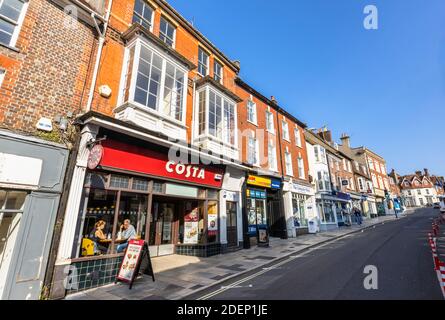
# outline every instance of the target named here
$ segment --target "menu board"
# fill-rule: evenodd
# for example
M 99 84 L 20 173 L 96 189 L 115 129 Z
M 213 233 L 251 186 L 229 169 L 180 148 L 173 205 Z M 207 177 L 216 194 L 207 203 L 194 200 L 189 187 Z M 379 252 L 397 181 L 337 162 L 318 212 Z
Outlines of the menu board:
M 199 216 L 197 207 L 193 208 L 191 211 L 184 216 L 184 244 L 197 244 L 198 242 Z
M 135 276 L 135 273 L 138 266 L 143 248 L 145 241 L 143 240 L 130 240 L 127 249 L 122 263 L 118 274 L 117 279 L 127 282 L 132 282 Z

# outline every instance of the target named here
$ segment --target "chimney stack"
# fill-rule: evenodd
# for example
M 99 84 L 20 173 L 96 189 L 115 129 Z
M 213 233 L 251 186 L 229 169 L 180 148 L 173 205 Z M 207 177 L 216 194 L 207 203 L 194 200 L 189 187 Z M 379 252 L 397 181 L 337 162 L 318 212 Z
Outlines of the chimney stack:
M 348 148 L 349 150 L 350 146 L 350 138 L 348 134 L 344 133 L 343 133 L 340 139 L 341 139 L 342 143 L 342 145 Z
M 418 176 L 422 176 L 422 171 L 417 171 L 414 173 Z
M 277 104 L 277 100 L 276 100 L 275 96 L 271 96 L 270 100 L 274 103 Z
M 239 60 L 235 60 L 231 62 L 240 69 L 241 68 L 240 63 L 240 61 Z
M 428 177 L 429 177 L 429 171 L 426 167 L 424 170 L 424 175 Z

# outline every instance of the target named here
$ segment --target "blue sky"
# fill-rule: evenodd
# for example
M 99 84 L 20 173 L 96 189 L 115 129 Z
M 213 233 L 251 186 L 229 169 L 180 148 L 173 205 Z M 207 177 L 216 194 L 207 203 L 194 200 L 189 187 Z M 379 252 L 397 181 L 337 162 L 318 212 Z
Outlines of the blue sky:
M 445 175 L 445 143 L 445 0 L 392 0 L 372 1 L 350 0 L 226 0 L 217 2 L 213 0 L 169 0 L 171 4 L 189 20 L 193 20 L 196 27 L 230 58 L 242 61 L 240 77 L 267 96 L 274 95 L 282 106 L 311 127 L 329 126 L 337 139 L 344 132 L 350 134 L 352 146 L 365 145 L 386 158 L 388 169 L 394 168 L 403 174 L 427 167 L 433 173 Z M 366 30 L 363 26 L 363 8 L 369 4 L 377 5 L 379 14 L 379 30 Z

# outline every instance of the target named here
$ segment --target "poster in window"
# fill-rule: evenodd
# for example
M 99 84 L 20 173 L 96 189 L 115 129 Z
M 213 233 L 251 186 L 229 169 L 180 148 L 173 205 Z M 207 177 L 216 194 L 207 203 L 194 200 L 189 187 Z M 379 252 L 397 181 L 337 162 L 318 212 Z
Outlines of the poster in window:
M 196 207 L 184 216 L 184 244 L 197 244 L 198 242 L 198 220 L 199 222 L 198 208 Z
M 211 231 L 216 231 L 218 230 L 218 226 L 217 221 L 218 223 L 218 218 L 217 214 L 213 213 L 209 213 L 208 216 L 208 230 Z

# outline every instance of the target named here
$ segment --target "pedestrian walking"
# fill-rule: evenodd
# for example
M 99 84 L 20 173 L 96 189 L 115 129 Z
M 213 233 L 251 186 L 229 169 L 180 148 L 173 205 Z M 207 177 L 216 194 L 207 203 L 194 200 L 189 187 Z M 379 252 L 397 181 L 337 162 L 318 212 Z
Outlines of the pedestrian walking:
M 358 208 L 354 208 L 354 214 L 356 218 L 357 223 L 358 225 L 362 225 L 362 217 L 361 212 Z

